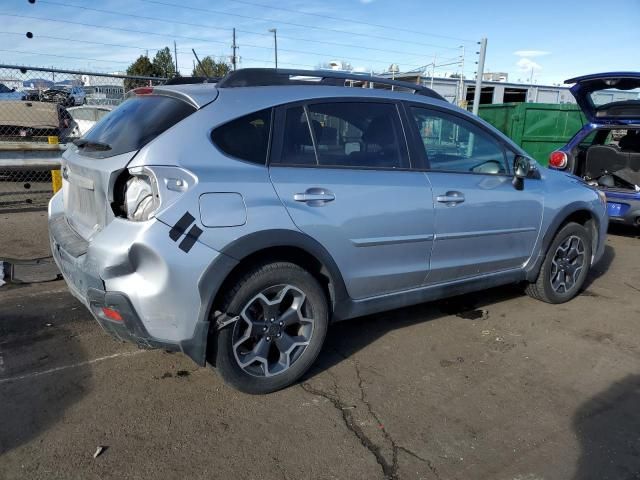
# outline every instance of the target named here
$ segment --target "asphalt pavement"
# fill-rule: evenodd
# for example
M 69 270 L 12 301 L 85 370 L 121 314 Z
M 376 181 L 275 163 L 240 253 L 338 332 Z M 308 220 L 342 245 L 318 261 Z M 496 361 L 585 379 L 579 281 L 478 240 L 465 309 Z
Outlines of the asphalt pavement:
M 267 396 L 246 396 L 224 385 L 213 369 L 197 367 L 183 354 L 141 350 L 108 337 L 60 281 L 0 287 L 0 479 L 381 479 L 386 478 L 526 480 L 577 479 L 640 479 L 640 259 L 638 230 L 613 229 L 603 261 L 592 271 L 585 292 L 568 304 L 552 306 L 528 298 L 513 286 L 398 310 L 334 325 L 315 368 L 297 385 Z

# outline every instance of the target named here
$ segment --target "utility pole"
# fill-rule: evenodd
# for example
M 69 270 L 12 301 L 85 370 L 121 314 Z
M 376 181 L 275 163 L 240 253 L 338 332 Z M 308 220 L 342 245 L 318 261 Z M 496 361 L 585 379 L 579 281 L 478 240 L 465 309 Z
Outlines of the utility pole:
M 277 70 L 278 66 L 278 58 L 277 39 L 277 30 L 278 29 L 274 28 L 273 29 L 269 29 L 269 32 L 273 33 L 274 39 L 274 44 L 275 62 L 275 67 Z
M 237 57 L 236 53 L 238 46 L 237 48 L 236 41 L 236 30 L 237 29 L 233 28 L 233 33 L 232 54 L 232 65 L 233 71 L 235 71 L 237 67 Z
M 482 84 L 487 44 L 487 38 L 483 37 L 479 43 L 480 45 L 478 67 L 476 75 L 476 81 L 472 112 L 474 115 L 478 115 Z
M 460 95 L 458 103 L 458 107 L 463 105 L 464 97 L 464 66 L 465 52 L 465 48 L 463 44 L 461 47 L 461 61 L 459 65 L 461 69 L 460 77 L 459 82 Z
M 433 89 L 434 77 L 435 73 L 436 59 L 437 58 L 435 53 L 434 52 L 433 62 L 431 66 L 431 75 L 430 88 Z
M 175 68 L 175 72 L 176 76 L 179 76 L 178 63 L 177 48 L 175 40 L 174 41 L 174 56 Z

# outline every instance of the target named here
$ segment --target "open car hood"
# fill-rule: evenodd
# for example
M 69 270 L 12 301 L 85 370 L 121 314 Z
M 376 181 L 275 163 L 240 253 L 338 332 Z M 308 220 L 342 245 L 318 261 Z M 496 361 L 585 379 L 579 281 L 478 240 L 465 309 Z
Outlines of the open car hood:
M 640 72 L 612 72 L 587 75 L 573 78 L 566 80 L 564 84 L 575 84 L 569 89 L 587 118 L 592 123 L 640 124 L 640 90 L 635 93 L 635 99 L 632 91 L 640 88 Z M 594 103 L 592 93 L 607 90 L 600 95 L 600 101 Z M 606 97 L 611 97 L 608 103 Z

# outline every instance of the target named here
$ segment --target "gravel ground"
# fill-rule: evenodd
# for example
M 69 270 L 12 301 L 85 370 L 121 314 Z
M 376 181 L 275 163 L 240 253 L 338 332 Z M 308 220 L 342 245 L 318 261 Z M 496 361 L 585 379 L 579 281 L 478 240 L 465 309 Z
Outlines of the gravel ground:
M 591 274 L 585 293 L 567 304 L 553 307 L 533 300 L 508 287 L 390 312 L 334 325 L 317 365 L 299 384 L 269 396 L 247 396 L 226 387 L 212 369 L 199 368 L 181 354 L 140 350 L 109 338 L 60 282 L 0 287 L 0 479 L 144 479 L 148 478 L 267 479 L 520 479 L 639 479 L 640 475 L 640 265 L 637 231 L 615 229 L 609 237 L 605 258 Z M 93 458 L 97 445 L 106 447 L 100 456 Z

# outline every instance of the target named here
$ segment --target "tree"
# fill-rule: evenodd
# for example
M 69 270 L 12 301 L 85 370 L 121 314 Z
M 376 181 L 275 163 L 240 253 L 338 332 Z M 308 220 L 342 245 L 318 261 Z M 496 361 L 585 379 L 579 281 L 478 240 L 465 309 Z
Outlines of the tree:
M 216 62 L 211 56 L 207 56 L 201 60 L 201 64 L 196 64 L 195 68 L 193 69 L 192 76 L 209 77 L 213 77 L 213 78 L 225 76 L 231 69 L 230 65 L 222 61 Z
M 158 76 L 155 68 L 147 55 L 142 55 L 127 68 L 126 73 L 127 75 L 138 76 Z M 148 81 L 131 79 L 125 79 L 124 84 L 124 89 L 127 91 L 137 87 L 148 85 Z
M 176 72 L 176 68 L 169 47 L 165 47 L 164 49 L 158 50 L 153 60 L 153 66 L 157 75 L 163 77 L 170 78 L 175 76 Z

